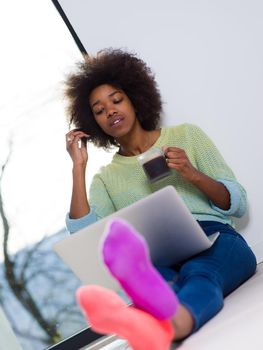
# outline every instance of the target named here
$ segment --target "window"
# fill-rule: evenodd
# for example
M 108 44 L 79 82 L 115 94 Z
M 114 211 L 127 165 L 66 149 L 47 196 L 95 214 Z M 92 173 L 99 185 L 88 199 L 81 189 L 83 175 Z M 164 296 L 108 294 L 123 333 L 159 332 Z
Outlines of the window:
M 75 300 L 75 291 L 80 282 L 51 249 L 54 242 L 67 234 L 64 225 L 65 215 L 68 209 L 71 191 L 71 161 L 65 150 L 64 137 L 67 127 L 62 96 L 62 82 L 66 74 L 73 66 L 82 57 L 66 27 L 50 2 L 38 2 L 30 0 L 26 2 L 16 2 L 14 10 L 14 4 L 8 2 L 1 8 L 0 29 L 5 35 L 2 41 L 1 91 L 0 144 L 1 149 L 0 162 L 0 224 L 1 242 L 0 265 L 0 302 L 23 349 L 30 350 L 42 350 L 77 332 L 86 327 L 86 322 Z M 103 154 L 91 146 L 90 153 L 95 155 L 93 167 L 94 172 L 99 165 L 94 163 Z M 93 174 L 89 173 L 87 181 L 89 183 Z

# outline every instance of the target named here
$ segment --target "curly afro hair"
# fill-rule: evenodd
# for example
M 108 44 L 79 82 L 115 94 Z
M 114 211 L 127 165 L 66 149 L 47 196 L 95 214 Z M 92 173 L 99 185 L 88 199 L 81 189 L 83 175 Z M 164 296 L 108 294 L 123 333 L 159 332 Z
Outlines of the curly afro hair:
M 153 74 L 145 62 L 140 59 L 134 54 L 118 49 L 113 49 L 109 48 L 101 51 L 94 57 L 85 56 L 83 62 L 77 63 L 77 72 L 68 75 L 65 84 L 65 95 L 68 100 L 68 106 L 67 108 L 69 123 L 76 128 L 81 130 L 90 135 L 89 140 L 99 147 L 108 148 L 112 146 L 117 146 L 116 140 L 102 131 L 96 122 L 89 104 L 89 96 L 93 89 L 103 84 L 109 84 L 123 91 L 129 98 L 136 112 L 137 117 L 143 129 L 148 130 L 154 130 L 158 126 L 162 109 L 161 97 Z

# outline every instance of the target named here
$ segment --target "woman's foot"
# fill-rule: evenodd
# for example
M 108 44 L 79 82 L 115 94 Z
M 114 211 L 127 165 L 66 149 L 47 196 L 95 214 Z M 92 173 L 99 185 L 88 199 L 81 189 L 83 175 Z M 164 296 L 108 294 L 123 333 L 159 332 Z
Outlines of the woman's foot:
M 154 267 L 151 262 L 147 244 L 142 236 L 135 231 L 127 222 L 115 218 L 109 225 L 104 236 L 102 243 L 102 254 L 104 262 L 113 276 L 118 280 L 124 290 L 132 300 L 135 306 L 140 308 L 148 312 L 158 319 L 169 319 L 175 314 L 178 304 L 177 297 L 170 287 L 160 274 Z
M 112 291 L 99 286 L 90 285 L 78 288 L 76 296 L 87 320 L 90 324 L 92 329 L 98 333 L 107 334 L 116 334 L 121 338 L 126 339 L 133 350 L 168 350 L 173 338 L 174 333 L 170 321 L 166 320 L 161 321 L 144 311 L 136 308 L 127 306 L 123 300 L 118 295 Z

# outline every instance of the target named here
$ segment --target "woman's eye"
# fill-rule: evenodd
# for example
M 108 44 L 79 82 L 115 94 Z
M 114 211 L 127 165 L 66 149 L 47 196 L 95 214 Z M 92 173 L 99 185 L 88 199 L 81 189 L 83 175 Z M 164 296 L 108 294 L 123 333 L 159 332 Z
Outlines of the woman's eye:
M 117 104 L 121 102 L 122 100 L 122 98 L 117 98 L 119 99 L 116 99 L 112 102 L 115 104 Z
M 96 115 L 98 115 L 102 113 L 103 111 L 103 109 L 98 109 L 100 110 L 95 110 L 94 113 Z

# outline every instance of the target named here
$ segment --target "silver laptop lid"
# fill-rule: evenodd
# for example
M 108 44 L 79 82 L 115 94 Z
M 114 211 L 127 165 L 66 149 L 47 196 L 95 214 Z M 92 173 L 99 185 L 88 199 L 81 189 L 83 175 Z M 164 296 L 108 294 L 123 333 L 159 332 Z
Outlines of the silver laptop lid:
M 95 223 L 67 237 L 56 243 L 53 247 L 55 251 L 80 279 L 84 284 L 98 284 L 116 290 L 120 288 L 118 284 L 110 275 L 103 263 L 100 254 L 100 241 L 108 222 L 115 218 L 120 218 L 129 222 L 138 232 L 144 236 L 148 244 L 152 261 L 155 265 L 164 266 L 173 265 L 210 247 L 212 243 L 207 237 L 184 203 L 173 186 L 168 186 L 156 192 L 155 192 L 131 205 L 118 211 Z

